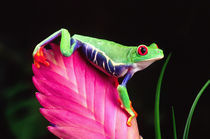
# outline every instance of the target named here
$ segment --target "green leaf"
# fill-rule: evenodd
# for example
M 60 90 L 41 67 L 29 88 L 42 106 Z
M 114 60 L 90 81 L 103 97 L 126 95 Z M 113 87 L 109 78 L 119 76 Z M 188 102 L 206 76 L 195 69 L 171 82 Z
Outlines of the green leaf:
M 184 131 L 183 135 L 183 139 L 188 139 L 188 136 L 191 122 L 194 111 L 200 97 L 202 95 L 204 91 L 210 83 L 210 80 L 208 80 L 202 88 L 196 97 L 193 103 L 191 108 L 186 122 Z
M 175 117 L 174 108 L 172 106 L 172 115 L 173 123 L 173 127 L 174 139 L 177 139 L 177 135 L 176 126 Z
M 160 94 L 160 92 L 162 81 L 166 67 L 168 63 L 171 56 L 171 53 L 170 53 L 167 58 L 164 64 L 159 77 L 156 90 L 155 102 L 154 115 L 154 121 L 155 133 L 156 139 L 161 139 L 161 132 L 160 125 L 159 110 Z
M 13 136 L 17 139 L 33 139 L 40 138 L 44 136 L 48 133 L 46 129 L 48 122 L 43 118 L 39 112 L 39 108 L 40 106 L 36 99 L 35 100 L 34 95 L 27 95 L 33 92 L 31 92 L 32 85 L 28 83 L 24 82 L 20 82 L 11 87 L 4 90 L 2 96 L 1 100 L 5 101 L 4 108 L 4 117 L 6 121 L 8 128 L 9 126 L 10 134 Z

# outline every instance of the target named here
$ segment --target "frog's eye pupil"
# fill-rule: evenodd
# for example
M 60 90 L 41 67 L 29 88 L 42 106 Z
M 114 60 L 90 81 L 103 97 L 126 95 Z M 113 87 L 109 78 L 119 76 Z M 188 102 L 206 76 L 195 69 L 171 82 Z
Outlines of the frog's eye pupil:
M 146 51 L 146 48 L 142 47 L 141 49 L 141 53 L 143 53 L 143 55 Z
M 146 46 L 142 45 L 141 44 L 138 48 L 138 54 L 141 55 L 146 55 L 148 52 L 148 50 Z

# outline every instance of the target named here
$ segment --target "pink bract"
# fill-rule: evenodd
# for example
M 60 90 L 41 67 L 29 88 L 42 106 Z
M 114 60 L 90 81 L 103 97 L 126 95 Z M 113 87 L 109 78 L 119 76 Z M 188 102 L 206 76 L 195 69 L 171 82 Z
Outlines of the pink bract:
M 133 139 L 140 138 L 136 121 L 136 118 L 132 122 L 132 126 L 128 127 L 126 123 L 128 116 L 126 112 L 121 108 L 118 102 L 118 96 L 114 81 L 113 79 L 97 69 L 86 60 L 78 50 L 70 57 L 65 57 L 60 53 L 59 46 L 55 44 L 51 44 L 51 49 L 48 50 L 44 49 L 44 54 L 50 64 L 50 66 L 41 65 L 41 68 L 36 68 L 33 64 L 32 67 L 34 73 L 33 80 L 34 84 L 39 92 L 36 93 L 37 99 L 44 108 L 41 108 L 40 111 L 45 118 L 53 125 L 48 127 L 48 130 L 60 138 L 97 139 Z

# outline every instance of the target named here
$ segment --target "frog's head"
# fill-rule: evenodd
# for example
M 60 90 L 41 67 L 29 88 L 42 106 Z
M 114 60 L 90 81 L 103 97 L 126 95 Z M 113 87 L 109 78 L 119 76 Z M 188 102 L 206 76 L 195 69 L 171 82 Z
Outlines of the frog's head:
M 158 48 L 157 44 L 153 43 L 149 46 L 143 45 L 141 45 L 136 48 L 134 48 L 131 55 L 132 55 L 132 61 L 134 62 L 134 66 L 139 70 L 141 70 L 147 67 L 154 62 L 163 58 L 164 56 L 163 52 L 162 50 Z

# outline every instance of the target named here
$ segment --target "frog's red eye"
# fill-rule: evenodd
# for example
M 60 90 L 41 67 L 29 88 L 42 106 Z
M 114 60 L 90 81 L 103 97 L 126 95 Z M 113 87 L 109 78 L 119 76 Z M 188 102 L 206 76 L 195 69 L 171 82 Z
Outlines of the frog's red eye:
M 148 50 L 146 46 L 144 45 L 140 45 L 138 48 L 138 54 L 141 55 L 146 55 L 148 52 Z

